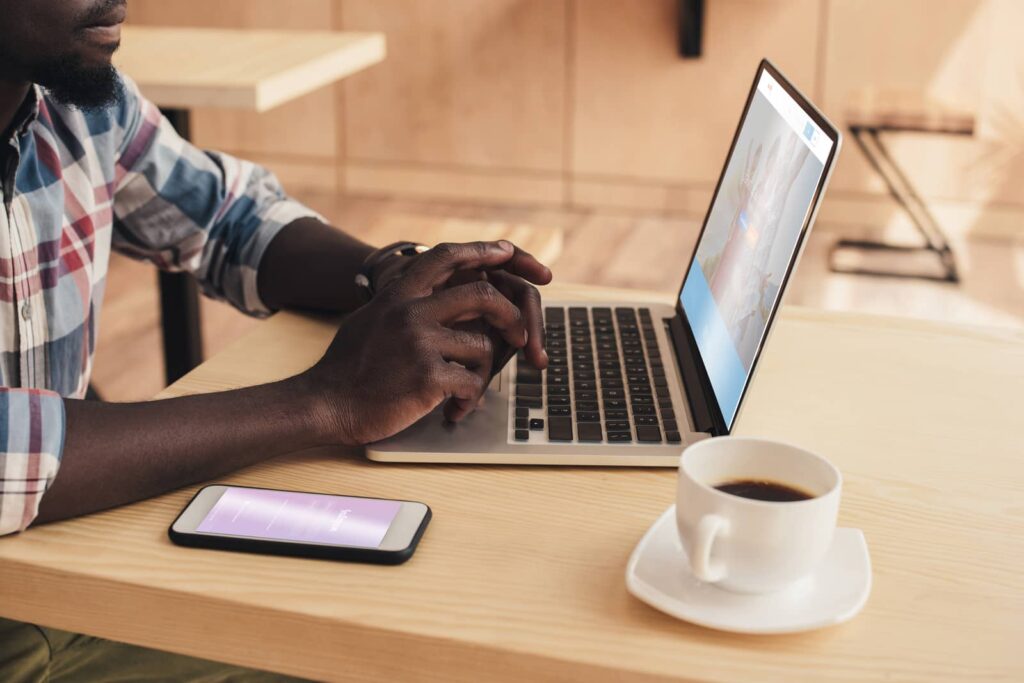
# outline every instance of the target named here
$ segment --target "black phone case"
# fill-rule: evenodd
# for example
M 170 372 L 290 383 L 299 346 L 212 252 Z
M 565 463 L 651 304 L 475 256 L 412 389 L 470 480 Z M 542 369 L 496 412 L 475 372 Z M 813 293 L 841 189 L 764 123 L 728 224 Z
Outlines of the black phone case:
M 206 486 L 202 487 L 190 500 L 168 528 L 168 535 L 171 541 L 177 545 L 189 547 L 284 556 L 334 560 L 389 565 L 402 564 L 412 556 L 432 516 L 432 511 L 429 506 L 421 523 L 407 548 L 397 551 L 383 551 L 379 549 L 305 544 L 249 538 L 240 538 L 194 533 L 182 533 L 174 531 L 174 525 Z M 311 493 L 260 487 L 234 487 L 300 493 Z M 391 499 L 373 498 L 377 500 L 395 500 Z

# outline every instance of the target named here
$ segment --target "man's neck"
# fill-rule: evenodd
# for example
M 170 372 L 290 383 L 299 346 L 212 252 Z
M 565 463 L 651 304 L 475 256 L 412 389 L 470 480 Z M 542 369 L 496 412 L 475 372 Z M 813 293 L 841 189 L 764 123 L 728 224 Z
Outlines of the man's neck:
M 0 79 L 0 142 L 6 142 L 12 133 L 11 127 L 15 116 L 30 91 L 31 83 L 26 81 L 9 81 Z

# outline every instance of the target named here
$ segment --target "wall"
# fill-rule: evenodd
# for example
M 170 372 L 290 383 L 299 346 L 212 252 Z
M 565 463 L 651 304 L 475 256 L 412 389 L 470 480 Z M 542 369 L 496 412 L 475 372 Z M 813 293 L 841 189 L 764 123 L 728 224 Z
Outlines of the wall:
M 267 162 L 291 186 L 367 193 L 550 205 L 601 206 L 702 213 L 718 173 L 757 61 L 767 55 L 838 123 L 849 95 L 864 85 L 920 89 L 933 96 L 975 108 L 979 117 L 979 133 L 969 140 L 906 134 L 893 139 L 892 149 L 926 197 L 1024 206 L 1024 48 L 1015 32 L 1024 24 L 1024 3 L 1007 0 L 707 0 L 704 56 L 686 61 L 676 55 L 675 0 L 185 0 L 131 0 L 131 21 L 152 24 L 375 30 L 387 33 L 389 56 L 383 64 L 263 116 L 204 111 L 195 115 L 197 141 Z M 853 144 L 846 146 L 835 176 L 832 197 L 847 201 L 874 200 L 885 195 Z

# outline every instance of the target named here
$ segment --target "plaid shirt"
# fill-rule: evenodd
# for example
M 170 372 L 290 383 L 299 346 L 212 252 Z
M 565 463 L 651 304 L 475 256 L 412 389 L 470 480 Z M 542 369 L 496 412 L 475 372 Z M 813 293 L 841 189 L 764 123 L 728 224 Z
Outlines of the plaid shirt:
M 0 216 L 0 408 L 0 535 L 25 529 L 35 517 L 42 496 L 59 471 L 65 428 L 64 399 L 83 397 L 88 384 L 111 247 L 133 258 L 149 260 L 161 269 L 191 272 L 207 295 L 224 300 L 252 315 L 269 314 L 257 291 L 257 269 L 266 247 L 282 226 L 314 212 L 287 198 L 275 177 L 259 166 L 221 154 L 201 151 L 179 137 L 153 104 L 142 97 L 131 80 L 123 78 L 120 102 L 101 111 L 84 112 L 56 104 L 42 88 L 34 87 L 14 122 L 12 139 L 0 141 L 0 179 L 4 208 Z

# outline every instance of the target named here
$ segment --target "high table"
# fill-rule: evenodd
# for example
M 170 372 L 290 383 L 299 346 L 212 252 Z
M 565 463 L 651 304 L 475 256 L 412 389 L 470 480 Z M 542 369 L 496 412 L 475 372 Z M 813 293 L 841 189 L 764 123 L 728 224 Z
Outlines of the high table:
M 800 635 L 757 637 L 715 632 L 674 620 L 631 597 L 624 586 L 625 561 L 645 530 L 674 499 L 675 473 L 671 470 L 371 464 L 354 449 L 322 449 L 283 456 L 226 478 L 229 483 L 425 501 L 436 513 L 415 556 L 406 566 L 384 567 L 178 548 L 167 540 L 166 529 L 197 488 L 193 486 L 149 501 L 0 539 L 0 615 L 174 651 L 326 680 L 439 681 L 937 681 L 1024 680 L 1024 466 L 1020 392 L 1024 385 L 1024 333 L 785 307 L 762 360 L 737 431 L 789 440 L 828 456 L 846 475 L 839 524 L 864 529 L 874 564 L 874 590 L 864 612 L 847 624 Z M 334 320 L 281 313 L 162 393 L 163 397 L 218 390 L 277 379 L 307 368 L 320 356 L 335 330 Z M 547 296 L 656 301 L 670 296 L 604 289 L 552 285 Z
M 158 105 L 181 136 L 190 140 L 190 109 L 196 107 L 232 108 L 261 112 L 271 109 L 359 71 L 384 59 L 386 51 L 384 35 L 377 33 L 208 29 L 131 26 L 123 28 L 123 44 L 115 59 L 117 67 L 134 79 L 145 96 Z M 166 379 L 171 384 L 203 360 L 197 283 L 185 274 L 160 272 L 159 279 Z

